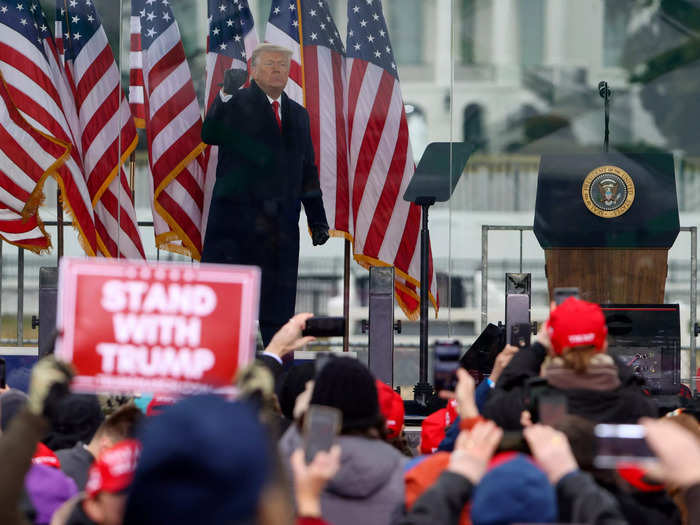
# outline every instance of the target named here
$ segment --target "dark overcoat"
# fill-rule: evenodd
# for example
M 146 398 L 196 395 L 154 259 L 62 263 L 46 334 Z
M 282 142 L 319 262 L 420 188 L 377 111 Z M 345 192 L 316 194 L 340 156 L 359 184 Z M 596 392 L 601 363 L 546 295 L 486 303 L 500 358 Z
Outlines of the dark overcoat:
M 219 159 L 202 255 L 202 262 L 254 265 L 262 268 L 262 283 L 259 319 L 261 323 L 283 324 L 294 314 L 298 265 L 300 207 L 303 202 L 309 226 L 328 227 L 322 201 L 319 178 L 310 133 L 309 117 L 305 109 L 282 93 L 281 102 L 282 132 L 278 127 L 271 105 L 266 95 L 253 80 L 249 88 L 239 90 L 225 103 L 218 95 L 206 115 L 202 130 L 202 139 L 205 143 L 219 146 Z

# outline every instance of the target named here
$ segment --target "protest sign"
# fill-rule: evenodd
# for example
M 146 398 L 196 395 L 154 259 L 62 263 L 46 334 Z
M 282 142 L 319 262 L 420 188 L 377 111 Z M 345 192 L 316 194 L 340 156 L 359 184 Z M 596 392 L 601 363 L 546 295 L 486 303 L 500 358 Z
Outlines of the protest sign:
M 236 371 L 254 358 L 260 277 L 257 267 L 182 263 L 159 263 L 71 258 L 63 257 L 59 269 L 57 324 L 60 334 L 56 351 L 57 357 L 73 364 L 76 370 L 73 389 L 85 392 L 188 394 L 212 390 L 229 391 Z

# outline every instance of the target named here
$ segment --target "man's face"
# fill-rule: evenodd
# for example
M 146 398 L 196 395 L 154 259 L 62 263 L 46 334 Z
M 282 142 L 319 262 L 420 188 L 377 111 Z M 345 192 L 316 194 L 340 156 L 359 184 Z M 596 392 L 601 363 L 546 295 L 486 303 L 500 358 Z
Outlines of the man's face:
M 277 91 L 281 92 L 286 85 L 289 75 L 290 65 L 290 61 L 285 53 L 268 51 L 260 53 L 252 71 L 254 79 L 261 89 L 267 93 L 270 91 L 276 92 Z

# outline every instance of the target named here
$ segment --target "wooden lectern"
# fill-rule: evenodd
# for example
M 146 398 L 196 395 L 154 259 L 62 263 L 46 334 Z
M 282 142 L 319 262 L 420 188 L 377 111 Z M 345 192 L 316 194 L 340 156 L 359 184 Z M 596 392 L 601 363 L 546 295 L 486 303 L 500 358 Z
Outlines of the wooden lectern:
M 550 299 L 556 287 L 579 287 L 581 298 L 594 303 L 664 304 L 668 252 L 680 231 L 673 160 L 671 154 L 625 154 L 613 152 L 587 155 L 551 155 L 542 157 L 539 171 L 534 232 L 545 252 L 546 270 Z

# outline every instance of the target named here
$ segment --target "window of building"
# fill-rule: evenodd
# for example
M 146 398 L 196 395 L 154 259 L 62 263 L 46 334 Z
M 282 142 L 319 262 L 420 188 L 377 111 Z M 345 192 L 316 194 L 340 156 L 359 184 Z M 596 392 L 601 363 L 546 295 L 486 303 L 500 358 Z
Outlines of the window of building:
M 466 106 L 463 113 L 463 134 L 465 142 L 471 142 L 481 149 L 486 147 L 486 138 L 485 131 L 483 128 L 483 108 L 480 104 L 472 103 Z
M 475 40 L 476 0 L 460 0 L 460 14 L 461 22 L 459 26 L 460 32 L 459 47 L 461 63 L 464 65 L 470 65 L 475 63 Z
M 518 2 L 519 15 L 518 20 L 520 52 L 520 62 L 522 66 L 528 67 L 540 65 L 543 61 L 545 22 L 545 0 L 529 0 L 526 2 Z
M 425 7 L 424 0 L 391 0 L 388 4 L 387 15 L 391 41 L 397 63 L 407 65 L 423 64 L 424 60 L 423 54 L 424 42 L 424 32 L 423 28 Z
M 626 3 L 613 0 L 606 0 L 604 8 L 603 49 L 603 65 L 606 67 L 620 67 L 623 53 L 630 13 Z

